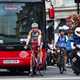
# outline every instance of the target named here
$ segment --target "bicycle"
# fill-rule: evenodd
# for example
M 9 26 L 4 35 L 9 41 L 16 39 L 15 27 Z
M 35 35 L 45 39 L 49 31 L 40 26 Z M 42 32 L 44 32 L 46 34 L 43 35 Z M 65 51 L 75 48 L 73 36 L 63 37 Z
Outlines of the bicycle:
M 30 66 L 30 70 L 31 76 L 36 75 L 36 72 L 39 72 L 40 76 L 44 76 L 43 75 L 40 71 L 40 67 L 41 63 L 40 62 L 40 58 L 38 54 L 36 58 L 35 55 L 31 46 L 29 44 L 29 47 L 32 53 L 31 56 Z M 38 52 L 39 54 L 39 51 Z
M 60 74 L 63 74 L 64 71 L 66 71 L 65 66 L 64 55 L 65 51 L 64 48 L 61 48 L 57 49 L 58 58 L 57 63 L 58 69 L 59 67 Z

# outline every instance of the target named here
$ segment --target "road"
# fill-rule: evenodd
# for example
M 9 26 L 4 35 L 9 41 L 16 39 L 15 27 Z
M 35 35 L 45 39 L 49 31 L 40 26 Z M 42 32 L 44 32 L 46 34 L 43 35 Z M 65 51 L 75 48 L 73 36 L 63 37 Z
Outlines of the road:
M 38 76 L 31 77 L 26 74 L 7 74 L 9 73 L 0 74 L 0 80 L 68 80 L 66 79 L 71 80 L 80 80 L 80 76 L 75 76 L 77 75 L 73 74 L 73 70 L 72 72 L 71 68 L 67 68 L 67 71 L 63 73 L 65 74 L 60 74 L 58 68 L 55 66 L 51 66 L 47 67 L 47 68 L 46 72 L 43 72 L 44 76 L 36 75 Z

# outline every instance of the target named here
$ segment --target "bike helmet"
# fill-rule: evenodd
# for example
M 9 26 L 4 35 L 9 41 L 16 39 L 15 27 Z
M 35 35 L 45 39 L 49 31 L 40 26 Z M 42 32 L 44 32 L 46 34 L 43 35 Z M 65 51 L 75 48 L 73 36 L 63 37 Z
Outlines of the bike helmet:
M 36 23 L 32 23 L 31 27 L 33 28 L 37 27 L 38 29 L 38 24 Z

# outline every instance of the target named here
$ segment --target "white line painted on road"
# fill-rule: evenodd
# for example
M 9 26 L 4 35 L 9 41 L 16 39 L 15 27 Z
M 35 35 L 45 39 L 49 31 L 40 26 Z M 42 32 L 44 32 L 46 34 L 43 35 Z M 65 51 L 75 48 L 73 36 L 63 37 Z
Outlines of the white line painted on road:
M 80 77 L 62 77 L 64 78 L 60 77 L 62 78 L 58 77 L 60 78 L 26 78 L 26 80 L 80 80 Z
M 10 78 L 12 77 L 8 78 L 9 77 L 5 78 L 3 78 L 1 79 L 0 77 L 0 80 L 80 80 L 80 76 L 76 76 L 78 77 L 55 77 L 49 78 L 51 77 L 47 78 L 34 78 L 36 77 L 31 78 L 25 77 L 27 78 Z

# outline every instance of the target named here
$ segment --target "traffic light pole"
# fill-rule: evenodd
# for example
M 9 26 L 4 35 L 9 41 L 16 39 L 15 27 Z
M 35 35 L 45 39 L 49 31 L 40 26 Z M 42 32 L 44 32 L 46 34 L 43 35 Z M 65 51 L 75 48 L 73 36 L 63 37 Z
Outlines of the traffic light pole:
M 77 14 L 79 14 L 79 3 L 77 3 Z

